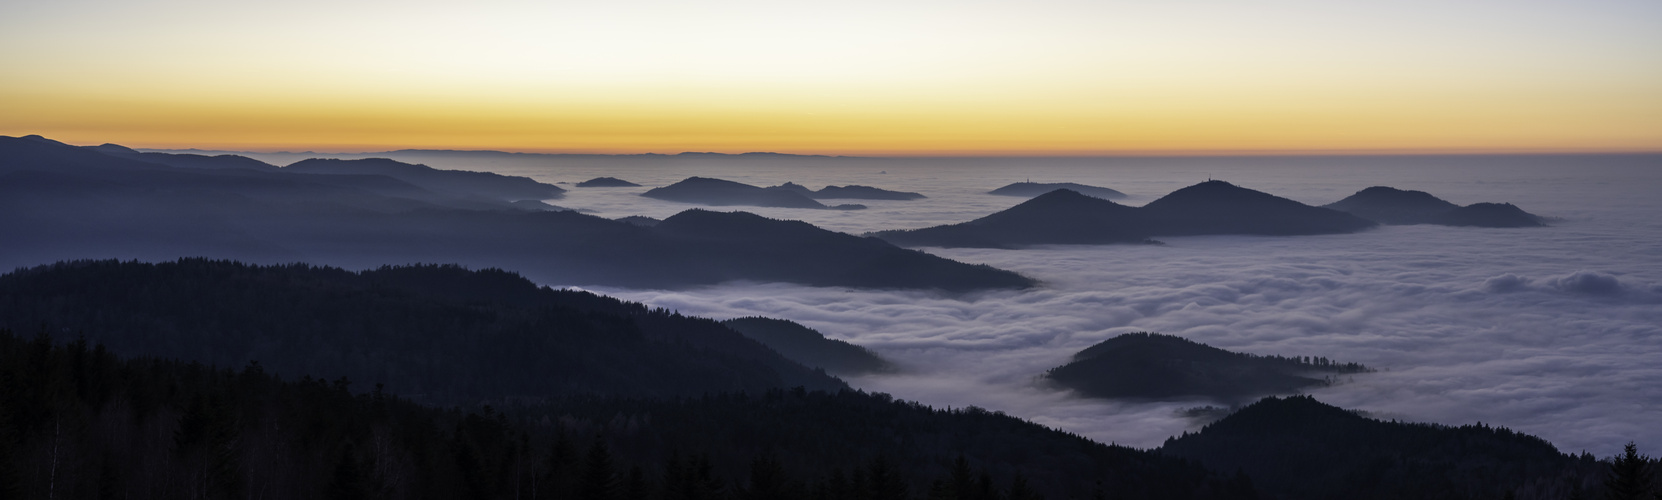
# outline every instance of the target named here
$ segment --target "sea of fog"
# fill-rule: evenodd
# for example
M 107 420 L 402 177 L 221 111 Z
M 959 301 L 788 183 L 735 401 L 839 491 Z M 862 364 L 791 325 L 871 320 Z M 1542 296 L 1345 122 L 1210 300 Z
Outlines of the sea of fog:
M 924 248 L 947 258 L 1013 270 L 1043 281 L 1038 289 L 961 295 L 741 283 L 685 290 L 644 290 L 560 283 L 719 320 L 753 314 L 789 319 L 872 349 L 904 367 L 903 374 L 853 378 L 853 386 L 939 406 L 978 406 L 1109 442 L 1148 448 L 1200 424 L 1180 412 L 1210 401 L 1131 403 L 1084 399 L 1039 383 L 1038 376 L 1087 346 L 1125 332 L 1159 331 L 1238 352 L 1321 356 L 1380 369 L 1310 393 L 1321 401 L 1391 419 L 1458 425 L 1482 422 L 1544 437 L 1565 451 L 1611 455 L 1630 439 L 1652 453 L 1662 448 L 1662 156 L 1171 158 L 1049 159 L 905 159 L 728 157 L 609 158 L 533 156 L 482 158 L 459 155 L 383 155 L 444 168 L 494 171 L 563 184 L 605 175 L 638 182 L 643 188 L 576 188 L 554 204 L 600 215 L 665 217 L 694 206 L 638 197 L 639 192 L 696 175 L 769 186 L 789 181 L 810 186 L 859 184 L 926 194 L 918 201 L 847 201 L 869 205 L 863 212 L 729 207 L 852 233 L 962 222 L 1012 206 L 1023 200 L 984 193 L 1012 181 L 1074 182 L 1120 189 L 1134 206 L 1211 177 L 1318 206 L 1376 184 L 1424 191 L 1459 204 L 1505 201 L 1554 219 L 1548 228 L 1511 229 L 1393 226 L 1347 235 L 1284 237 L 1223 236 L 1162 238 L 1166 245 L 1055 246 L 1013 250 Z M 262 159 L 285 165 L 298 156 L 271 155 Z

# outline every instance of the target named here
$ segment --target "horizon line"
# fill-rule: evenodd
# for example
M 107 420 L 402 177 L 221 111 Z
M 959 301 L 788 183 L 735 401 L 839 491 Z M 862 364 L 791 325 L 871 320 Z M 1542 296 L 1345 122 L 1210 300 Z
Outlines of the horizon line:
M 811 158 L 931 159 L 1066 158 L 1259 157 L 1308 157 L 1471 156 L 1570 156 L 1599 155 L 1662 155 L 1662 149 L 1498 149 L 1477 148 L 1365 149 L 1231 149 L 1205 150 L 1180 149 L 1168 150 L 1076 151 L 906 151 L 836 152 L 739 151 L 734 152 L 689 150 L 676 152 L 641 151 L 635 152 L 564 149 L 463 149 L 406 147 L 390 149 L 374 148 L 329 151 L 282 149 L 222 149 L 134 147 L 138 150 L 153 152 L 293 155 L 359 155 L 411 153 L 492 154 L 539 156 L 605 156 L 618 157 L 641 156 L 773 156 Z

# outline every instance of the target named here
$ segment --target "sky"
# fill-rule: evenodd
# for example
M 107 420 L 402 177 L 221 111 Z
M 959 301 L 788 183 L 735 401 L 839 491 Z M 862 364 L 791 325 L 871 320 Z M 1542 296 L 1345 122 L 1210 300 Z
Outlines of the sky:
M 618 153 L 703 151 L 873 155 L 1056 155 L 1406 152 L 1662 151 L 1662 4 L 1651 0 L 1392 2 L 845 1 L 577 2 L 486 0 L 472 2 L 348 1 L 57 0 L 0 4 L 0 136 L 38 134 L 76 144 L 119 143 L 134 147 L 251 150 L 372 151 L 405 148 Z

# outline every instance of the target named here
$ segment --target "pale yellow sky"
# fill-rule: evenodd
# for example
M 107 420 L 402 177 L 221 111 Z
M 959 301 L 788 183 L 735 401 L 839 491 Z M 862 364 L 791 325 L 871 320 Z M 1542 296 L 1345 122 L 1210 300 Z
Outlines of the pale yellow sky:
M 802 2 L 435 2 L 60 0 L 0 8 L 0 135 L 40 134 L 73 143 L 115 142 L 135 147 L 339 151 L 433 148 L 595 152 L 766 151 L 843 154 L 1076 154 L 1319 151 L 1662 151 L 1662 3 L 1651 1 L 1370 2 Z

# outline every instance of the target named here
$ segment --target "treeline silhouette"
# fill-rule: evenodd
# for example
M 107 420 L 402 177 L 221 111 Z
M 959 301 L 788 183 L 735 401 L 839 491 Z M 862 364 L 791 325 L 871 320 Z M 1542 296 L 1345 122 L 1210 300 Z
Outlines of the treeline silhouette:
M 556 397 L 577 394 L 659 397 L 801 386 L 832 390 L 846 387 L 841 381 L 792 361 L 716 322 L 585 292 L 541 288 L 511 272 L 435 265 L 391 266 L 360 272 L 301 264 L 265 266 L 201 259 L 183 259 L 166 263 L 80 261 L 20 270 L 0 277 L 0 326 L 23 332 L 45 327 L 62 342 L 83 336 L 120 354 L 189 360 L 220 366 L 242 366 L 258 360 L 270 371 L 287 375 L 318 374 L 384 383 L 388 389 L 424 403 L 465 404 L 487 399 Z
M 1000 414 L 973 409 L 944 411 L 855 391 L 769 390 L 760 395 L 728 394 L 656 401 L 583 397 L 498 411 L 487 405 L 476 411 L 425 407 L 382 390 L 354 394 L 347 379 L 302 378 L 286 382 L 254 362 L 239 371 L 149 358 L 123 360 L 104 347 L 77 340 L 58 346 L 44 332 L 30 341 L 0 329 L 0 498 L 95 499 L 297 498 L 572 499 L 597 500 L 670 499 L 786 499 L 864 500 L 937 499 L 1012 500 L 1074 497 L 1224 499 L 1254 497 L 1245 476 L 1216 477 L 1193 463 L 1135 450 L 1106 446 Z

